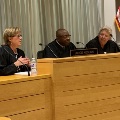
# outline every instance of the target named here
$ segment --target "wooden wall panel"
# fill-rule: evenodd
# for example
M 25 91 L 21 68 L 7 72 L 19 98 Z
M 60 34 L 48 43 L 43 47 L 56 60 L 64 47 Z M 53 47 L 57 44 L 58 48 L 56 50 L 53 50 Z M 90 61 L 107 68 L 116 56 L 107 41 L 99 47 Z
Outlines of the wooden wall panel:
M 28 120 L 28 118 L 34 120 L 42 120 L 40 119 L 45 120 L 49 120 L 50 119 L 48 115 L 47 117 L 46 114 L 44 113 L 46 113 L 45 109 L 37 109 L 35 110 L 31 111 L 33 110 L 29 111 L 19 114 L 15 115 L 11 116 L 13 115 L 10 116 L 11 120 Z
M 90 74 L 105 72 L 115 71 L 119 71 L 120 69 L 118 63 L 119 65 L 120 59 L 120 58 L 115 58 L 101 59 L 103 58 L 99 59 L 89 60 L 79 61 L 81 60 L 77 61 L 71 62 L 55 63 L 54 65 L 54 69 L 57 69 L 57 71 L 54 71 L 54 77 L 67 76 L 72 76 L 76 75 L 77 77 L 77 75 Z M 107 66 L 104 65 L 106 64 Z M 67 66 L 69 67 L 66 67 Z
M 111 56 L 107 55 L 99 56 L 100 55 L 96 56 L 88 57 L 90 56 L 76 58 L 76 61 L 74 57 L 74 59 L 66 59 L 56 60 L 53 65 L 53 76 L 54 86 L 55 106 L 55 120 L 81 120 L 85 119 L 87 120 L 91 120 L 96 119 L 94 118 L 98 116 L 102 119 L 99 120 L 105 119 L 109 119 L 110 115 L 109 113 L 113 114 L 116 113 L 115 117 L 119 116 L 120 112 L 120 99 L 119 101 L 120 95 L 120 54 L 117 55 L 119 56 Z
M 9 117 L 13 120 L 22 120 L 20 119 L 28 120 L 32 118 L 34 119 L 32 120 L 38 120 L 42 118 L 42 120 L 52 120 L 52 88 L 51 79 L 50 75 L 36 76 L 32 76 L 28 77 L 26 76 L 16 77 L 16 79 L 14 79 L 15 74 L 14 76 L 9 76 L 8 80 L 7 80 L 0 81 L 0 95 L 1 93 L 0 100 L 0 107 L 1 107 L 0 111 L 0 115 Z M 6 79 L 6 77 L 2 77 L 2 79 Z M 13 78 L 13 82 L 12 80 Z
M 25 81 L 27 80 L 21 81 L 10 83 L 5 83 L 7 84 L 1 83 L 0 85 L 0 89 L 1 87 L 0 92 L 0 99 L 8 98 L 12 98 L 16 97 L 16 95 L 19 97 L 24 94 L 25 95 L 30 95 L 39 93 L 43 93 L 44 91 L 44 79 L 38 80 L 40 79 L 35 79 L 37 80 L 29 80 Z M 41 85 L 41 89 L 40 87 Z M 5 94 L 6 93 L 8 94 Z M 15 93 L 17 94 L 14 94 Z
M 38 69 L 38 74 L 45 74 L 43 75 L 33 76 L 27 77 L 29 76 L 18 76 L 1 77 L 0 86 L 0 106 L 4 109 L 0 109 L 1 116 L 5 116 L 9 117 L 13 120 L 20 120 L 24 118 L 24 120 L 32 119 L 35 120 L 94 120 L 119 120 L 120 116 L 120 57 L 120 52 L 115 54 L 107 54 L 86 56 L 76 57 L 72 57 L 56 59 L 42 59 L 38 60 L 37 66 L 39 70 Z M 48 73 L 49 75 L 44 75 Z

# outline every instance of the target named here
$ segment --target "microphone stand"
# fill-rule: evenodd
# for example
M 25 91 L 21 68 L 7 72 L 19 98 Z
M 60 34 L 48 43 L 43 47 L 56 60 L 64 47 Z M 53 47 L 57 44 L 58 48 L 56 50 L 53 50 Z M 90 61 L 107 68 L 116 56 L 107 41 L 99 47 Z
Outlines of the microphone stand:
M 112 38 L 115 43 L 116 41 L 112 34 L 109 35 L 112 37 Z

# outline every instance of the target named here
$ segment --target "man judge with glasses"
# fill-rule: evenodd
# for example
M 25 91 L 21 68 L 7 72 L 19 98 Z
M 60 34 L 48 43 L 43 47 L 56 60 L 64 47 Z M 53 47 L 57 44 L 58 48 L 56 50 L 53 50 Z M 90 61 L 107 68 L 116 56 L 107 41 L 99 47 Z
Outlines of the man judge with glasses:
M 70 36 L 71 36 L 67 30 L 65 29 L 58 29 L 56 32 L 56 39 L 50 43 L 44 48 L 43 53 L 43 58 L 58 58 L 69 57 L 70 55 L 70 50 L 72 50 L 76 49 L 75 45 L 71 42 L 70 41 Z

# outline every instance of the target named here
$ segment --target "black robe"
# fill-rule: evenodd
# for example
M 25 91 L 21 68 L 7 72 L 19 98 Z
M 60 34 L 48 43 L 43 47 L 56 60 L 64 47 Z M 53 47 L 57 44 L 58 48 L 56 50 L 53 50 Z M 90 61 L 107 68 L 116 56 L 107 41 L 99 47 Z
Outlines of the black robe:
M 115 41 L 109 40 L 108 40 L 104 47 L 105 48 L 102 48 L 99 42 L 99 40 L 98 36 L 88 42 L 86 45 L 86 48 L 97 48 L 98 50 L 98 54 L 103 54 L 104 52 L 109 53 L 113 53 L 120 52 L 120 50 L 117 44 L 118 43 L 113 42 Z
M 70 57 L 70 50 L 73 50 L 77 48 L 75 46 L 71 41 L 69 45 L 64 47 L 64 48 L 59 45 L 56 41 L 55 39 L 54 41 L 53 41 L 47 45 L 43 51 L 43 58 L 57 58 Z
M 23 65 L 19 66 L 19 68 L 15 66 L 14 62 L 18 60 L 16 59 L 19 58 L 21 55 L 24 59 L 25 55 L 24 53 L 21 49 L 17 48 L 17 58 L 16 57 L 16 56 L 13 51 L 9 46 L 5 45 L 1 47 L 0 48 L 0 75 L 3 76 L 7 75 L 11 75 L 17 72 L 21 72 L 28 71 L 28 69 Z

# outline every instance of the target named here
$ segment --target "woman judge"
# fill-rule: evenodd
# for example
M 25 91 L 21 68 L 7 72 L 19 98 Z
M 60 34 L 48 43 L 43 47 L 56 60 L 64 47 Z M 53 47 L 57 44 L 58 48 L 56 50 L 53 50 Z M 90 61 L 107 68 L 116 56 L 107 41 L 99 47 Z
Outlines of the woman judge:
M 3 34 L 3 38 L 4 38 L 5 45 L 2 45 L 0 48 L 0 73 L 1 77 L 3 75 L 11 75 L 17 72 L 21 72 L 30 70 L 30 62 L 29 58 L 26 58 L 24 53 L 25 52 L 18 48 L 21 46 L 22 38 L 21 32 L 20 28 L 16 27 L 9 27 L 11 28 L 6 28 Z
M 117 43 L 112 40 L 111 41 L 112 33 L 112 29 L 110 27 L 106 26 L 105 26 L 101 28 L 98 34 L 95 38 L 91 40 L 86 44 L 86 48 L 97 48 L 98 50 L 98 54 L 109 53 L 113 53 L 120 52 L 120 50 L 117 44 Z

